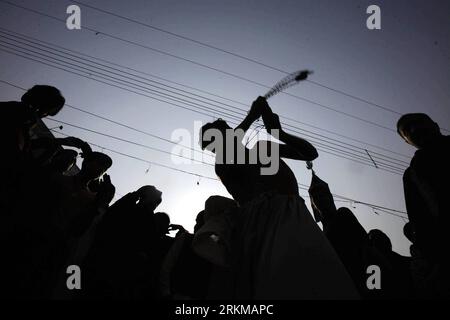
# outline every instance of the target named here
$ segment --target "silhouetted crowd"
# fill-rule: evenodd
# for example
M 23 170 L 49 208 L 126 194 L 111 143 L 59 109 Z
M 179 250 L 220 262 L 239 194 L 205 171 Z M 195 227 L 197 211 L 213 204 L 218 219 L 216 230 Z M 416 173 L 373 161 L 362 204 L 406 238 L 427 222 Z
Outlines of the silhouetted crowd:
M 20 102 L 0 102 L 3 123 L 0 127 L 3 151 L 0 160 L 3 174 L 0 184 L 1 224 L 1 269 L 3 298 L 24 299 L 147 299 L 155 300 L 202 299 L 427 299 L 450 297 L 449 234 L 450 198 L 450 137 L 442 135 L 439 126 L 425 114 L 405 114 L 397 123 L 398 134 L 417 150 L 403 178 L 405 198 L 409 221 L 404 227 L 404 235 L 412 243 L 409 258 L 393 251 L 391 241 L 383 231 L 375 229 L 367 232 L 349 208 L 337 208 L 328 184 L 317 176 L 313 169 L 309 192 L 313 214 L 309 213 L 304 200 L 299 196 L 297 179 L 283 158 L 309 162 L 319 157 L 316 149 L 307 141 L 284 131 L 278 118 L 262 96 L 255 100 L 241 124 L 233 129 L 221 118 L 202 127 L 199 143 L 203 149 L 232 161 L 216 161 L 215 172 L 233 198 L 211 195 L 197 216 L 193 234 L 187 231 L 181 225 L 171 224 L 169 214 L 155 211 L 162 201 L 162 192 L 153 186 L 143 186 L 114 202 L 115 188 L 106 172 L 114 164 L 110 156 L 92 150 L 89 144 L 76 137 L 55 138 L 41 120 L 47 116 L 55 116 L 66 102 L 59 90 L 50 86 L 36 85 L 24 94 Z M 281 144 L 271 141 L 258 141 L 253 148 L 245 148 L 245 159 L 258 159 L 254 162 L 240 163 L 230 149 L 218 147 L 211 135 L 204 134 L 211 128 L 225 135 L 227 130 L 241 129 L 244 133 L 261 117 L 268 134 L 275 134 Z M 261 174 L 261 169 L 269 165 L 257 157 L 261 148 L 271 151 L 277 150 L 280 163 L 278 171 L 271 175 Z M 68 266 L 79 266 L 81 288 L 70 288 Z M 83 160 L 79 169 L 76 164 L 78 156 Z M 174 237 L 169 236 L 170 231 L 177 231 Z

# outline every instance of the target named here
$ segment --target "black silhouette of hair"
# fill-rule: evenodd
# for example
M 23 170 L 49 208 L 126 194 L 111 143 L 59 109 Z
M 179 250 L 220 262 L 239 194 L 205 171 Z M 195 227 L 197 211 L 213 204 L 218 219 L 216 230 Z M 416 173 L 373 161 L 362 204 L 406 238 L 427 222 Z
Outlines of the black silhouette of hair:
M 22 96 L 21 101 L 31 106 L 38 112 L 43 113 L 47 113 L 52 116 L 56 115 L 63 107 L 65 103 L 65 99 L 61 93 L 58 89 L 52 86 L 44 85 L 35 85 L 30 89 Z
M 113 163 L 112 159 L 107 155 L 103 153 L 99 152 L 91 152 L 87 154 L 85 154 L 83 155 L 84 159 L 88 161 L 94 161 L 100 164 L 105 168 L 107 169 L 111 167 Z
M 381 249 L 384 251 L 391 251 L 392 249 L 392 245 L 391 241 L 387 235 L 382 231 L 378 229 L 372 229 L 374 230 L 370 230 L 368 234 L 370 242 L 379 249 Z
M 210 129 L 216 129 L 222 131 L 226 129 L 230 128 L 226 121 L 220 118 L 212 122 L 208 123 L 207 123 L 201 127 L 199 136 L 200 138 L 200 145 L 202 149 L 204 149 L 210 144 L 214 141 L 214 137 L 211 141 L 205 141 L 203 137 L 204 137 L 204 133 L 208 131 Z
M 411 114 L 406 114 L 400 117 L 400 118 L 397 123 L 397 131 L 399 135 L 402 135 L 401 130 L 408 130 L 408 129 L 411 124 L 421 122 L 425 122 L 434 123 L 434 122 L 427 114 L 421 113 L 409 113 Z

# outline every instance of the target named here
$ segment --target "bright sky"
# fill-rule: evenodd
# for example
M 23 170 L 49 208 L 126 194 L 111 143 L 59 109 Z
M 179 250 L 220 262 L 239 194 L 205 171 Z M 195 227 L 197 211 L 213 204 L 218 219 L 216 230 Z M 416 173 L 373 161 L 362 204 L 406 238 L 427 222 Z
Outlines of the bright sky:
M 270 86 L 282 78 L 284 73 L 145 26 L 146 24 L 214 46 L 289 72 L 305 69 L 315 70 L 311 80 L 333 89 L 373 102 L 373 105 L 312 83 L 303 83 L 269 100 L 274 111 L 289 119 L 286 123 L 309 132 L 318 147 L 327 141 L 326 151 L 334 147 L 333 155 L 319 150 L 320 156 L 314 164 L 317 174 L 328 182 L 333 193 L 401 211 L 405 210 L 401 175 L 374 168 L 363 149 L 379 153 L 390 164 L 408 162 L 414 151 L 394 133 L 399 113 L 426 112 L 444 128 L 450 128 L 449 89 L 450 30 L 448 26 L 449 1 L 371 1 L 355 0 L 339 1 L 326 0 L 290 1 L 132 0 L 128 1 L 82 0 L 90 5 L 143 23 L 139 24 L 81 5 L 81 30 L 68 30 L 63 21 L 67 18 L 66 9 L 73 1 L 57 0 L 40 1 L 14 0 L 15 7 L 0 0 L 0 79 L 25 88 L 38 84 L 55 85 L 62 91 L 68 104 L 169 140 L 176 129 L 187 129 L 192 135 L 191 148 L 197 148 L 193 122 L 234 115 L 238 108 L 247 110 L 256 97 L 268 90 L 242 78 Z M 203 207 L 205 199 L 214 194 L 228 195 L 225 189 L 219 182 L 149 164 L 104 150 L 115 160 L 110 174 L 119 196 L 146 184 L 156 185 L 163 193 L 163 202 L 158 210 L 168 212 L 173 222 L 192 230 L 195 216 Z M 133 80 L 135 93 L 99 82 L 100 71 L 88 71 L 81 63 L 76 72 L 86 77 L 65 71 L 51 59 L 57 51 L 48 49 L 44 55 L 39 45 L 42 41 L 115 63 L 116 81 Z M 175 164 L 167 154 L 65 125 L 62 132 L 129 155 L 200 175 L 215 177 L 213 167 L 202 164 Z M 67 107 L 55 118 L 65 122 L 169 152 L 175 147 L 168 142 L 125 128 Z M 353 210 L 366 230 L 378 228 L 387 233 L 399 253 L 409 255 L 409 244 L 402 233 L 403 219 L 356 204 Z M 150 80 L 175 87 L 178 107 L 156 100 Z M 368 30 L 366 8 L 373 3 L 381 7 L 381 30 Z M 19 100 L 23 91 L 0 82 L 0 100 Z M 302 162 L 289 162 L 301 184 L 309 184 L 311 175 Z M 216 111 L 199 111 L 199 101 L 191 93 L 215 100 Z M 34 48 L 12 35 L 11 31 L 33 38 Z M 226 100 L 168 82 L 169 80 L 233 100 Z M 187 91 L 189 101 L 179 95 L 181 89 Z M 202 106 L 211 107 L 211 100 L 202 99 Z M 50 128 L 58 126 L 57 122 L 45 121 Z M 186 107 L 209 115 L 202 115 L 179 107 Z M 357 155 L 360 162 L 343 159 Z M 133 68 L 147 74 L 140 74 L 122 67 Z M 336 203 L 351 207 L 350 203 Z

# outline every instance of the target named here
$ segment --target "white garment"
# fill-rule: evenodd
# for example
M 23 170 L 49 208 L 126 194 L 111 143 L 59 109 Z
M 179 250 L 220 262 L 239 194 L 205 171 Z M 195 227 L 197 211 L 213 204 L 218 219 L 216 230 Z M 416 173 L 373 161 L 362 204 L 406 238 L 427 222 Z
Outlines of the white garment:
M 234 221 L 233 243 L 231 252 L 232 269 L 234 281 L 234 295 L 230 298 L 241 299 L 358 299 L 359 295 L 350 277 L 335 251 L 313 219 L 301 197 L 267 193 L 260 196 L 243 206 L 232 216 Z M 228 234 L 224 231 L 229 225 L 226 219 L 222 219 L 224 224 L 217 223 L 203 226 L 212 234 L 212 229 L 216 228 L 218 234 Z M 220 247 L 216 252 L 219 257 L 224 254 Z M 203 257 L 211 256 L 211 246 Z M 197 247 L 197 252 L 201 251 L 202 247 Z

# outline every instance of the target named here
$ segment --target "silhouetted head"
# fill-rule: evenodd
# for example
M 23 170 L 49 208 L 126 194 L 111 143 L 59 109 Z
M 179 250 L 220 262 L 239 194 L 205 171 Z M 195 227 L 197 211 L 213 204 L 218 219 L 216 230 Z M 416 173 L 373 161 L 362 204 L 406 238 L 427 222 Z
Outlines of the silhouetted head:
M 205 202 L 204 216 L 204 220 L 207 221 L 212 217 L 216 215 L 223 214 L 227 212 L 232 211 L 236 209 L 237 205 L 236 201 L 232 199 L 217 195 L 213 195 L 208 198 Z
M 168 214 L 164 212 L 158 212 L 154 214 L 155 229 L 156 227 L 157 236 L 163 236 L 167 234 L 170 223 L 170 218 Z
M 428 145 L 441 135 L 439 125 L 431 119 L 428 115 L 421 113 L 412 113 L 403 115 L 397 122 L 397 131 L 402 138 L 409 144 L 416 147 L 416 148 L 420 149 Z
M 349 208 L 345 207 L 340 207 L 336 213 L 339 220 L 343 223 L 344 229 L 340 228 L 339 232 L 346 233 L 341 236 L 351 239 L 353 243 L 354 241 L 354 245 L 360 245 L 364 243 L 368 240 L 368 236 L 366 231 L 362 225 L 359 222 L 357 218 Z
M 205 124 L 200 130 L 199 139 L 199 144 L 203 150 L 207 150 L 213 152 L 215 152 L 213 145 L 214 140 L 216 139 L 213 137 L 220 133 L 222 135 L 223 143 L 225 143 L 226 134 L 226 130 L 231 128 L 227 123 L 227 122 L 221 119 L 219 119 L 214 122 Z M 205 135 L 208 132 L 213 135 L 211 139 Z
M 404 225 L 403 230 L 403 232 L 405 236 L 410 242 L 414 243 L 415 241 L 415 231 L 413 225 L 412 226 L 411 222 L 408 222 Z
M 43 85 L 35 85 L 30 89 L 22 96 L 21 101 L 25 103 L 30 106 L 33 111 L 41 118 L 43 118 L 49 115 L 54 116 L 61 110 L 65 103 L 65 99 L 57 88 L 51 86 Z
M 76 163 L 76 161 L 78 154 L 76 151 L 69 149 L 65 149 L 58 151 L 52 158 L 52 159 L 50 163 L 51 168 L 56 172 L 61 173 L 61 174 L 71 169 Z
M 336 208 L 332 194 L 327 183 L 322 180 L 314 174 L 313 174 L 310 187 L 308 191 L 309 192 L 311 204 L 316 221 L 317 222 L 322 221 L 323 217 L 336 213 Z
M 388 252 L 392 251 L 392 244 L 389 238 L 385 233 L 380 230 L 376 229 L 372 229 L 374 230 L 369 231 L 368 235 L 369 241 L 370 244 L 378 249 L 382 252 Z
M 140 196 L 139 201 L 139 205 L 149 212 L 154 212 L 154 211 L 162 201 L 162 192 L 155 187 L 153 186 L 143 186 L 136 192 L 138 192 Z
M 194 233 L 195 233 L 203 226 L 205 222 L 204 218 L 205 212 L 203 209 L 202 211 L 197 214 L 196 219 L 196 223 L 194 227 Z
M 91 152 L 84 155 L 84 159 L 82 163 L 81 172 L 80 172 L 86 179 L 88 181 L 96 179 L 103 175 L 112 165 L 112 159 L 107 155 L 103 153 L 99 152 Z

